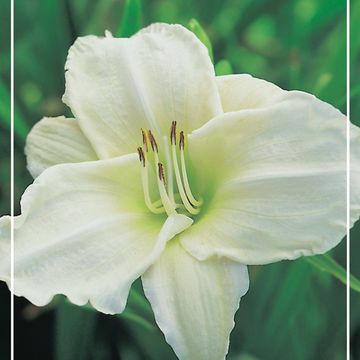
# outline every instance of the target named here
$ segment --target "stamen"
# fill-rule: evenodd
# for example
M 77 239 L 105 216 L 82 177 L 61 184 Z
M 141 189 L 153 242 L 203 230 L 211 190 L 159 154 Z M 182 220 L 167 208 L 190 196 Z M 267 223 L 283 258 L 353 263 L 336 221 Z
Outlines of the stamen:
M 162 163 L 158 162 L 158 185 L 161 199 L 164 206 L 166 212 L 168 216 L 174 213 L 176 213 L 176 209 L 174 204 L 172 203 L 167 194 L 165 187 L 165 178 L 164 171 Z
M 187 211 L 192 214 L 195 215 L 199 213 L 200 209 L 195 209 L 189 201 L 189 200 L 184 190 L 180 174 L 177 157 L 176 152 L 176 148 L 175 144 L 172 144 L 172 155 L 175 173 L 175 176 L 177 185 L 180 195 L 182 201 Z M 181 138 L 180 136 L 180 140 L 181 142 Z
M 166 137 L 164 137 L 165 143 L 166 157 L 167 165 L 168 163 L 167 169 L 169 176 L 169 181 L 166 185 L 166 181 L 164 181 L 165 186 L 167 185 L 168 187 L 168 193 L 173 206 L 175 206 L 174 196 L 172 187 L 173 185 L 173 181 L 171 164 L 170 155 L 167 146 L 167 141 Z M 158 152 L 158 146 L 154 136 L 153 135 L 149 129 L 148 134 L 151 146 L 153 151 L 155 163 L 160 163 Z
M 138 151 L 139 159 L 143 166 L 144 168 L 145 166 L 145 157 L 143 151 L 141 147 L 140 147 L 136 150 Z
M 164 146 L 165 152 L 166 169 L 167 177 L 167 192 L 171 201 L 175 204 L 174 195 L 173 182 L 173 171 L 171 157 L 169 148 L 169 144 L 168 140 L 166 136 L 164 136 L 163 139 Z
M 178 163 L 176 121 L 172 121 L 170 132 L 170 143 L 168 137 L 163 135 L 164 148 L 163 155 L 166 162 L 166 176 L 163 163 L 159 160 L 159 148 L 154 136 L 151 131 L 145 131 L 141 128 L 143 146 L 137 149 L 141 165 L 141 175 L 145 202 L 150 211 L 156 214 L 160 214 L 165 212 L 169 216 L 175 213 L 180 209 L 193 215 L 199 214 L 200 210 L 199 205 L 202 205 L 202 200 L 196 200 L 192 194 L 188 180 L 186 169 L 184 152 L 185 142 L 185 137 L 183 131 L 180 132 L 179 144 L 181 165 L 181 171 Z M 154 202 L 151 201 L 149 186 L 149 165 L 150 161 L 154 164 L 160 199 Z M 173 171 L 175 171 L 175 176 L 178 192 L 174 194 L 174 188 Z M 153 153 L 149 163 L 149 153 L 148 155 L 149 145 L 149 141 Z
M 144 147 L 146 152 L 148 152 L 148 141 L 146 132 L 142 129 L 141 128 L 143 143 Z
M 191 191 L 190 186 L 188 180 L 187 172 L 185 162 L 184 150 L 185 144 L 184 135 L 182 130 L 180 133 L 179 149 L 180 147 L 180 159 L 181 163 L 182 177 L 184 185 L 185 191 L 189 200 L 192 204 L 196 206 L 200 206 L 202 204 L 202 200 L 196 200 Z
M 158 163 L 158 174 L 160 181 L 161 181 L 165 182 L 163 183 L 166 184 L 166 181 L 163 167 L 162 163 Z
M 163 200 L 159 199 L 152 204 L 156 207 L 158 207 L 162 205 L 162 201 Z M 186 210 L 184 206 L 185 205 L 175 203 L 175 209 L 180 208 Z M 180 196 L 179 197 L 178 193 L 176 197 L 181 201 Z
M 179 146 L 180 150 L 184 150 L 185 143 L 184 134 L 182 130 L 180 133 L 180 137 Z
M 172 121 L 171 129 L 170 134 L 171 145 L 176 145 L 176 121 Z
M 154 153 L 158 153 L 158 146 L 156 141 L 153 135 L 149 129 L 148 133 L 149 139 L 152 149 Z
M 160 214 L 165 212 L 165 211 L 164 207 L 156 207 L 156 205 L 151 201 L 149 189 L 148 176 L 148 172 L 145 159 L 144 153 L 141 147 L 139 147 L 138 150 L 139 157 L 141 164 L 142 162 L 141 172 L 141 176 L 143 188 L 145 203 L 149 210 L 155 214 Z

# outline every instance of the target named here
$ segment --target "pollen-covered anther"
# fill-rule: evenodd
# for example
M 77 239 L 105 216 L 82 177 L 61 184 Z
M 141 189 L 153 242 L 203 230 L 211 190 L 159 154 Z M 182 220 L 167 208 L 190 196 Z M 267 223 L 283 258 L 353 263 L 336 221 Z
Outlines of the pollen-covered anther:
M 148 138 L 146 132 L 142 129 L 141 129 L 143 144 L 145 151 L 148 152 Z
M 185 145 L 185 141 L 184 132 L 182 131 L 181 130 L 180 135 L 179 146 L 180 150 L 184 150 Z
M 142 147 L 138 147 L 137 152 L 138 150 L 139 159 L 143 166 L 144 168 L 145 166 L 145 158 L 144 153 Z
M 163 165 L 163 164 L 159 162 L 158 165 L 158 174 L 160 181 L 164 181 L 162 182 L 166 183 L 164 170 Z
M 176 121 L 172 121 L 172 123 L 170 133 L 170 140 L 172 145 L 176 145 Z
M 148 134 L 149 139 L 153 152 L 159 153 L 158 152 L 158 146 L 156 141 L 155 138 L 150 130 L 149 129 Z

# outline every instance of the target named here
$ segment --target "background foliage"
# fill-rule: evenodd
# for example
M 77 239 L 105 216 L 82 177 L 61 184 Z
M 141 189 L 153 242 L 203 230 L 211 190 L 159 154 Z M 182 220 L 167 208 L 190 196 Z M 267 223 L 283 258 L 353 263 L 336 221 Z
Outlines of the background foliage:
M 27 171 L 23 151 L 25 137 L 31 126 L 43 116 L 53 116 L 70 113 L 61 102 L 64 85 L 63 67 L 68 49 L 77 36 L 93 33 L 101 36 L 106 28 L 118 35 L 130 36 L 139 26 L 159 21 L 188 25 L 191 18 L 195 18 L 201 23 L 213 45 L 215 63 L 227 58 L 235 73 L 248 73 L 273 82 L 287 89 L 301 89 L 309 92 L 345 111 L 346 101 L 345 81 L 346 55 L 345 0 L 196 0 L 134 0 L 125 13 L 123 2 L 116 0 L 32 0 L 15 0 L 16 77 L 15 167 L 16 177 L 15 201 L 18 205 L 21 194 L 32 180 Z M 251 268 L 251 285 L 249 293 L 244 297 L 236 318 L 236 326 L 231 337 L 230 360 L 322 360 L 345 360 L 345 286 L 326 273 L 319 271 L 304 259 Z M 16 299 L 16 337 L 17 359 L 96 360 L 121 359 L 125 360 L 150 359 L 176 359 L 154 321 L 148 304 L 142 295 L 140 284 L 136 283 L 129 299 L 129 307 L 123 315 L 116 317 L 102 315 L 89 309 L 72 306 L 60 298 L 47 309 L 34 308 L 23 299 Z M 1 70 L 0 95 L 0 197 L 0 213 L 9 212 L 9 55 L 9 37 L 3 37 L 0 56 Z M 352 319 L 353 359 L 360 359 L 360 294 L 352 291 Z M 360 92 L 359 71 L 360 37 L 353 36 L 351 57 L 353 85 L 351 95 L 354 101 Z M 358 260 L 360 229 L 358 225 L 353 231 L 352 252 L 353 273 L 360 277 L 360 264 Z M 8 326 L 8 292 L 1 283 L 0 313 L 3 330 Z M 352 1 L 352 30 L 354 35 L 360 20 L 360 1 Z M 9 29 L 9 2 L 3 2 L 0 14 L 0 22 L 5 29 Z M 345 264 L 345 242 L 334 250 L 333 255 L 341 264 Z M 360 102 L 352 101 L 352 120 L 360 124 Z M 8 351 L 8 336 L 0 337 L 0 352 Z M 229 71 L 229 64 L 222 62 L 217 69 L 223 71 Z M 141 16 L 137 16 L 140 6 L 142 10 Z

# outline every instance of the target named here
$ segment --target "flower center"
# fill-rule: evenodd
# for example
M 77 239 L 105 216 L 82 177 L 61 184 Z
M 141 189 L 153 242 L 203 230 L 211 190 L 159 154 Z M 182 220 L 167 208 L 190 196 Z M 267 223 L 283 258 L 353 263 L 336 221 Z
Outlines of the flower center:
M 199 213 L 202 200 L 198 200 L 193 196 L 188 179 L 187 170 L 184 151 L 185 147 L 185 137 L 183 131 L 180 132 L 179 141 L 176 129 L 176 123 L 174 120 L 171 125 L 170 136 L 170 142 L 167 136 L 163 136 L 163 152 L 164 162 L 161 162 L 159 158 L 159 146 L 154 136 L 150 130 L 146 132 L 142 129 L 142 133 L 143 147 L 138 148 L 139 159 L 141 164 L 141 174 L 145 203 L 149 210 L 156 214 L 166 213 L 169 215 L 179 212 L 195 215 Z M 153 202 L 150 194 L 149 177 L 151 167 L 155 170 L 157 184 L 157 188 L 159 199 Z M 177 141 L 179 146 L 177 148 Z M 164 170 L 164 163 L 166 165 Z

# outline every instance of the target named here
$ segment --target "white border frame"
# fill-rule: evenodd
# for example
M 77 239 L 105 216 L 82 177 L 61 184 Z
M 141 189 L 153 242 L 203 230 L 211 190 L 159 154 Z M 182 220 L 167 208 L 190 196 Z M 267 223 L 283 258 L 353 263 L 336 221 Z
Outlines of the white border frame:
M 346 171 L 347 185 L 346 200 L 347 204 L 346 211 L 346 221 L 347 225 L 346 234 L 346 269 L 347 273 L 346 296 L 346 359 L 350 360 L 350 0 L 346 0 L 346 104 L 346 113 L 348 120 L 346 123 L 346 134 L 347 138 L 346 145 Z M 11 228 L 11 269 L 10 288 L 11 292 L 10 297 L 11 318 L 10 325 L 10 332 L 11 360 L 14 360 L 15 353 L 14 340 L 15 335 L 14 312 L 14 222 L 14 147 L 14 56 L 15 52 L 14 43 L 14 0 L 10 0 L 10 37 L 11 41 L 10 48 L 10 111 L 11 115 L 10 138 L 10 202 Z
M 346 217 L 346 273 L 347 277 L 346 290 L 346 359 L 350 360 L 350 310 L 351 312 L 350 305 L 350 0 L 346 0 L 346 113 L 347 117 L 346 128 L 346 179 L 347 183 L 346 200 L 347 204 L 346 209 L 347 212 Z

